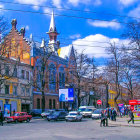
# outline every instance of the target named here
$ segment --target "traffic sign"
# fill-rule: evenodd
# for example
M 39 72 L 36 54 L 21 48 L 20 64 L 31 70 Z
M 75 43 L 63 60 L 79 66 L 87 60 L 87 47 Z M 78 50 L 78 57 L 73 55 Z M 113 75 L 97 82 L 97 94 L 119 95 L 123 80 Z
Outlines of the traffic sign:
M 97 104 L 100 105 L 102 104 L 102 101 L 101 100 L 97 100 Z

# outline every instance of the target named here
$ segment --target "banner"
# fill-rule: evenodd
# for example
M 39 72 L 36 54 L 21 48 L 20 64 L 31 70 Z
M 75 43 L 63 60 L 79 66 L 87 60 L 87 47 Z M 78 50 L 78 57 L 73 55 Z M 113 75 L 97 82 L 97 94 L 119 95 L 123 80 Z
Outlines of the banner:
M 70 89 L 59 89 L 59 101 L 62 102 L 72 102 L 74 99 L 74 92 L 73 88 L 68 88 Z
M 10 117 L 11 107 L 11 105 L 9 104 L 4 104 L 4 117 Z
M 121 113 L 124 113 L 124 104 L 120 104 L 122 103 L 118 104 L 119 109 Z

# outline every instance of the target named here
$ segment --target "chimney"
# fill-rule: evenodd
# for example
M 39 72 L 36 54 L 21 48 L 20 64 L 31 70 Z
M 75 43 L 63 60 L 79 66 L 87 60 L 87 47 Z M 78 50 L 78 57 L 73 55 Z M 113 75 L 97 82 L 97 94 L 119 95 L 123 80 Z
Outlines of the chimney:
M 12 24 L 12 28 L 16 29 L 17 21 L 16 19 L 13 19 L 11 23 Z
M 23 26 L 20 31 L 20 33 L 23 37 L 24 39 L 25 33 L 25 28 Z

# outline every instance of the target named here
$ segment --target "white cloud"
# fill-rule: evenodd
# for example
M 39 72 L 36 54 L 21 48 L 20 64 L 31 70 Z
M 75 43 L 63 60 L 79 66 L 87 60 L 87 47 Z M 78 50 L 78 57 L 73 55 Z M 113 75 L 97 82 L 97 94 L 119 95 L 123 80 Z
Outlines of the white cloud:
M 138 7 L 129 12 L 129 14 L 127 15 L 135 17 L 140 18 L 140 5 L 138 5 Z
M 44 14 L 45 13 L 51 14 L 52 13 L 52 9 L 48 8 L 44 8 L 43 12 L 44 10 Z M 49 14 L 49 16 L 50 16 L 50 15 Z
M 61 8 L 61 0 L 52 0 L 52 1 L 55 7 L 56 6 L 57 8 Z
M 88 23 L 93 26 L 96 27 L 110 28 L 115 29 L 119 29 L 121 27 L 120 23 L 114 22 L 112 21 L 116 21 L 114 20 L 111 21 L 113 22 L 109 21 L 111 22 L 107 21 L 96 21 L 88 20 Z
M 128 6 L 136 2 L 138 0 L 119 0 L 119 2 L 125 6 Z
M 0 4 L 0 8 L 4 8 L 4 5 Z
M 106 52 L 106 48 L 111 46 L 110 45 L 109 43 L 113 42 L 121 44 L 119 45 L 123 44 L 127 44 L 130 42 L 127 40 L 121 40 L 118 38 L 110 38 L 101 34 L 96 34 L 94 35 L 90 35 L 82 39 L 78 39 L 72 42 L 73 45 L 76 50 L 80 53 L 84 50 L 84 53 L 88 55 L 89 57 L 93 57 L 94 56 L 96 58 L 104 57 L 105 58 L 109 57 L 110 55 L 109 56 Z M 68 51 L 70 47 L 71 46 L 65 46 L 67 47 L 63 47 L 63 49 L 61 53 L 61 55 L 63 58 L 69 54 Z
M 26 25 L 25 29 L 28 30 L 30 29 L 28 25 Z
M 20 3 L 23 4 L 32 4 L 37 6 L 33 6 L 33 9 L 38 10 L 39 9 L 39 5 L 43 5 L 46 1 L 47 3 L 47 0 L 15 0 L 15 1 Z
M 84 4 L 88 4 L 92 2 L 92 0 L 69 0 L 67 1 L 73 5 L 73 6 L 77 6 L 81 3 Z M 95 0 L 93 4 L 95 3 L 99 3 L 97 2 L 101 0 L 96 0 L 96 2 Z
M 93 4 L 96 6 L 98 6 L 102 4 L 101 0 L 95 0 Z
M 75 35 L 71 35 L 70 38 L 72 39 L 76 39 L 81 37 L 81 35 L 79 34 L 73 34 Z

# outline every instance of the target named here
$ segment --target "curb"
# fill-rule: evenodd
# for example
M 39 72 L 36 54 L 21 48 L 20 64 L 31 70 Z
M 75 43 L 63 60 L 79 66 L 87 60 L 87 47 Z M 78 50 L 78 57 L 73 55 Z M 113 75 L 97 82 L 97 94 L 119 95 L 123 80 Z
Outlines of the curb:
M 118 126 L 133 127 L 139 127 L 140 129 L 140 125 L 138 126 L 130 124 L 126 125 L 128 124 L 120 124 L 108 123 L 109 125 Z M 101 122 L 99 121 L 95 121 L 99 123 Z

